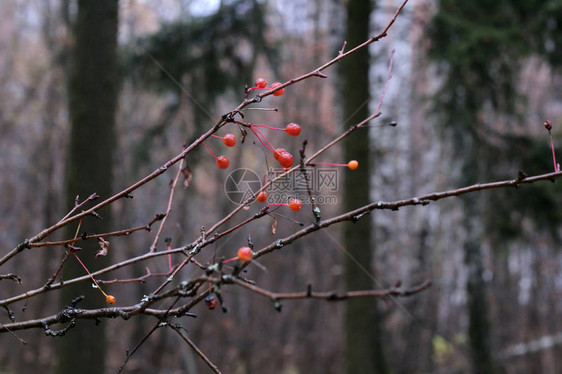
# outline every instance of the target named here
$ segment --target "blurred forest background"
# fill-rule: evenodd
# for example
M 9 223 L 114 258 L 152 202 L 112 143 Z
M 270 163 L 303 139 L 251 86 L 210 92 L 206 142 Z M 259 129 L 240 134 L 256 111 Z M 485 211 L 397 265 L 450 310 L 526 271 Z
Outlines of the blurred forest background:
M 370 127 L 371 201 L 390 201 L 476 183 L 516 177 L 519 169 L 532 176 L 554 170 L 544 120 L 552 120 L 555 143 L 560 145 L 562 120 L 562 0 L 461 1 L 416 0 L 409 3 L 386 38 L 370 46 L 370 113 L 375 110 L 386 79 L 391 51 L 395 50 L 392 78 L 382 106 L 383 116 Z M 378 211 L 372 215 L 372 264 L 378 287 L 401 282 L 408 286 L 430 278 L 432 288 L 407 299 L 379 301 L 378 313 L 387 373 L 558 373 L 562 363 L 562 254 L 560 250 L 562 190 L 558 183 L 541 183 L 508 190 L 496 190 L 392 212 Z M 340 0 L 120 0 L 118 37 L 119 81 L 113 185 L 115 192 L 150 173 L 241 101 L 244 87 L 259 77 L 282 82 L 307 72 L 336 56 L 346 36 L 346 1 Z M 76 0 L 0 1 L 0 130 L 0 247 L 4 252 L 31 235 L 59 220 L 66 213 L 65 174 L 69 129 L 67 78 Z M 284 302 L 282 313 L 276 313 L 268 300 L 234 287 L 223 291 L 228 313 L 197 306 L 198 317 L 184 322 L 192 339 L 224 373 L 343 373 L 344 304 L 315 301 Z M 308 236 L 262 261 L 268 272 L 250 266 L 248 275 L 265 288 L 277 291 L 303 291 L 309 283 L 316 290 L 345 290 L 341 226 Z M 247 120 L 267 124 L 300 123 L 311 150 L 325 144 L 352 123 L 343 118 L 341 81 L 338 66 L 327 70 L 328 79 L 315 79 L 290 87 L 276 103 L 279 113 L 253 111 Z M 194 176 L 189 189 L 178 189 L 166 233 L 177 246 L 188 242 L 234 207 L 224 193 L 225 172 L 216 168 L 213 159 L 201 149 L 188 159 Z M 158 330 L 124 368 L 127 373 L 206 373 L 210 371 L 175 334 Z M 0 339 L 0 373 L 53 372 L 59 338 L 47 337 L 39 330 L 17 332 L 30 344 L 23 346 L 7 333 Z M 144 224 L 167 207 L 170 173 L 136 192 L 133 200 L 114 203 L 112 213 L 115 230 Z M 139 342 L 156 320 L 143 316 L 126 321 L 107 320 L 106 367 L 115 373 L 129 349 Z M 16 272 L 29 288 L 41 286 L 61 261 L 64 248 L 35 249 L 34 255 L 14 259 L 1 273 Z M 268 243 L 299 228 L 293 221 L 281 220 L 274 236 L 269 222 L 260 221 L 231 236 L 197 258 L 204 264 L 215 256 L 231 257 L 251 232 L 255 243 Z M 228 151 L 232 170 L 242 165 L 262 175 L 268 171 L 262 147 L 251 143 Z M 155 233 L 142 232 L 130 237 L 112 239 L 113 262 L 149 251 Z M 52 293 L 13 306 L 26 319 L 58 312 L 59 298 Z M 402 1 L 382 0 L 372 2 L 371 36 L 384 27 Z M 126 287 L 108 287 L 124 304 L 139 301 L 158 280 Z M 142 276 L 147 265 L 153 273 L 167 271 L 167 261 L 159 259 L 115 272 L 115 279 Z M 21 292 L 21 285 L 3 280 L 2 298 Z M 326 162 L 345 162 L 341 148 L 324 155 Z M 323 205 L 324 218 L 341 212 L 341 205 Z M 302 140 L 292 139 L 288 147 L 296 152 Z M 334 192 L 341 203 L 343 189 Z

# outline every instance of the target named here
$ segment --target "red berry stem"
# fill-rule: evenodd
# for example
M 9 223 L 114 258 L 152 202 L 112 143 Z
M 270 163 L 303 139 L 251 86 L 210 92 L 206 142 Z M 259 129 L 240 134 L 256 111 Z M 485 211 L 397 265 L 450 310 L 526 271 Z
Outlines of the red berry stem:
M 270 204 L 263 208 L 265 212 L 269 207 L 274 206 L 286 206 L 290 208 L 291 210 L 296 211 L 300 210 L 302 207 L 302 202 L 298 199 L 292 199 L 287 203 L 276 203 Z
M 254 126 L 250 126 L 251 131 L 255 134 L 258 139 L 267 149 L 274 153 L 275 153 L 275 149 L 267 139 L 263 133 L 258 129 L 253 127 Z M 268 143 L 266 145 L 265 141 L 266 142 Z M 263 136 L 263 141 L 262 139 Z M 261 134 L 261 138 L 260 136 Z
M 285 131 L 285 129 L 281 128 L 273 127 L 265 125 L 257 124 L 250 124 L 250 127 L 260 127 L 267 128 L 273 130 Z
M 219 159 L 218 158 L 211 150 L 205 142 L 204 141 L 202 142 L 207 149 L 212 155 L 215 159 Z
M 72 253 L 85 270 L 88 274 L 89 276 L 97 287 L 107 299 L 108 296 L 101 288 L 88 269 L 85 265 L 80 259 L 77 255 L 76 252 L 72 251 Z
M 224 261 L 223 260 L 223 264 L 225 264 L 231 262 L 232 262 L 238 259 L 238 257 L 235 257 L 228 259 Z
M 272 206 L 288 206 L 288 204 L 286 203 L 273 203 L 271 204 L 270 204 L 263 208 L 263 209 L 267 209 Z
M 348 165 L 349 164 L 344 164 L 328 163 L 316 162 L 310 165 L 312 166 L 319 165 L 323 165 L 338 166 L 347 167 Z
M 211 135 L 211 136 L 216 138 L 223 139 L 223 137 L 212 134 Z
M 251 87 L 246 90 L 249 92 L 250 92 L 250 91 L 258 89 L 259 90 L 269 90 L 269 88 L 265 87 L 265 88 L 254 86 L 255 87 Z
M 346 164 L 327 163 L 319 162 L 310 164 L 311 166 L 322 165 L 339 166 L 343 167 L 347 167 L 353 170 L 357 169 L 359 165 L 357 161 L 356 160 L 352 160 Z

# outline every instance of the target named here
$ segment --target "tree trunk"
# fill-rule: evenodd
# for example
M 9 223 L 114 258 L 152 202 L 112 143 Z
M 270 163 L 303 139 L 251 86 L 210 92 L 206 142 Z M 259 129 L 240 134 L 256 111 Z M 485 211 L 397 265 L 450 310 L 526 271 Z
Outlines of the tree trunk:
M 383 351 L 380 321 L 375 300 L 371 298 L 350 300 L 346 302 L 345 321 L 345 369 L 347 373 L 383 373 L 387 372 Z M 369 99 L 369 56 L 368 49 L 364 49 L 342 62 L 342 91 L 344 126 L 349 126 L 369 116 L 368 105 L 361 105 Z M 371 235 L 371 220 L 367 216 L 354 223 L 346 223 L 344 229 L 344 244 L 347 251 L 345 263 L 346 290 L 370 289 L 374 286 L 371 277 L 360 270 L 354 260 L 358 262 L 366 268 L 370 270 L 374 251 Z M 344 140 L 344 160 L 356 159 L 361 167 L 357 172 L 345 173 L 344 192 L 344 210 L 354 209 L 369 202 L 370 169 L 369 154 L 369 138 L 365 128 Z M 369 38 L 369 25 L 371 10 L 371 0 L 350 0 L 347 4 L 347 31 L 346 40 L 350 49 Z
M 95 192 L 103 198 L 109 197 L 112 190 L 112 160 L 115 143 L 114 129 L 118 87 L 116 55 L 118 19 L 118 0 L 80 0 L 78 4 L 78 10 L 74 26 L 74 43 L 71 54 L 71 64 L 69 70 L 68 91 L 71 128 L 66 180 L 67 207 L 70 209 L 74 204 L 77 194 L 83 200 Z M 58 373 L 103 373 L 105 364 L 106 338 L 103 324 L 97 324 L 92 321 L 76 321 L 76 327 L 72 328 L 58 343 Z M 76 286 L 63 288 L 60 302 L 62 307 L 70 305 L 72 300 L 80 295 L 86 295 L 85 299 L 77 305 L 81 308 L 100 308 L 106 306 L 105 298 L 99 291 L 91 286 L 91 282 L 86 282 Z M 98 242 L 91 240 L 78 243 L 82 249 L 77 254 L 90 270 L 94 271 L 108 264 L 109 257 L 93 259 Z M 89 217 L 82 222 L 81 232 L 97 233 L 106 232 L 111 229 L 111 213 L 108 208 L 98 212 L 104 219 Z M 75 258 L 71 256 L 63 269 L 63 278 L 67 279 L 84 275 L 85 271 Z M 66 229 L 65 237 L 73 237 L 76 229 L 75 225 Z
M 482 214 L 475 201 L 479 197 L 472 197 L 465 200 L 465 219 L 467 231 L 467 239 L 464 245 L 465 259 L 465 263 L 468 269 L 468 275 L 466 287 L 468 299 L 467 304 L 469 323 L 469 329 L 468 333 L 472 358 L 473 374 L 491 374 L 495 372 L 491 346 L 491 334 L 489 318 L 488 303 L 486 296 L 486 292 L 487 288 L 483 278 L 484 269 L 483 256 L 481 248 L 482 236 L 478 227 L 482 219 Z

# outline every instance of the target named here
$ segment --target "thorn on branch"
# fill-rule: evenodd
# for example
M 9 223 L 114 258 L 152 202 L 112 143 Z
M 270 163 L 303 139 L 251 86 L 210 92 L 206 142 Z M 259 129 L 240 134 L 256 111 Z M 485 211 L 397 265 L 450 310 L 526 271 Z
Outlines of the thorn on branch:
M 353 216 L 351 219 L 352 222 L 355 223 L 360 220 L 364 216 L 370 212 L 366 212 L 364 213 L 363 213 Z
M 97 193 L 94 193 L 88 197 L 87 201 L 91 201 L 96 200 L 100 197 Z
M 346 296 L 337 296 L 339 295 L 335 292 L 337 291 L 333 291 L 327 298 L 326 300 L 329 301 L 338 301 L 343 300 L 347 298 Z
M 80 295 L 71 301 L 71 306 L 72 308 L 76 308 L 77 304 L 83 300 L 85 299 L 85 295 Z
M 94 211 L 93 211 L 89 214 L 93 216 L 94 216 L 94 217 L 99 219 L 103 219 L 99 214 Z
M 9 309 L 8 306 L 5 305 L 1 306 L 7 311 L 9 318 L 11 322 L 15 322 L 16 320 L 15 315 L 12 310 Z
M 329 77 L 325 74 L 319 71 L 317 71 L 312 75 L 320 78 L 327 78 Z
M 519 170 L 517 176 L 516 180 L 518 181 L 518 182 L 523 180 L 527 178 L 529 176 L 526 173 L 521 170 Z
M 282 310 L 282 305 L 278 299 L 272 299 L 274 307 L 277 312 L 281 312 Z
M 341 49 L 338 51 L 338 55 L 342 55 L 344 52 L 347 45 L 347 41 L 344 41 L 344 42 Z

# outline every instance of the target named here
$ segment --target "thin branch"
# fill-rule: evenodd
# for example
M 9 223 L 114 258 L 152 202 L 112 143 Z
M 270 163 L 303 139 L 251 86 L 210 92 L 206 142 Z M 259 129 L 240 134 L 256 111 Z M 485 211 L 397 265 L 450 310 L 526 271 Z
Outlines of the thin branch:
M 383 90 L 379 99 L 379 102 L 377 106 L 376 112 L 379 112 L 382 106 L 383 100 L 387 90 L 392 74 L 393 57 L 395 52 L 394 48 L 390 54 L 390 58 L 388 72 L 386 81 Z
M 9 279 L 17 283 L 21 284 L 22 282 L 22 281 L 20 277 L 13 273 L 8 273 L 10 274 L 0 274 L 0 280 Z
M 184 331 L 182 327 L 178 325 L 168 324 L 167 326 L 171 328 L 178 333 L 178 334 L 190 347 L 209 367 L 213 372 L 217 374 L 221 374 L 221 372 L 216 365 L 212 363 L 212 362 L 191 340 Z
M 272 292 L 248 283 L 234 277 L 227 277 L 226 280 L 272 300 L 277 301 L 287 299 L 293 300 L 304 299 L 321 299 L 329 301 L 342 301 L 353 298 L 374 297 L 382 298 L 391 296 L 396 297 L 405 297 L 413 295 L 423 291 L 431 286 L 431 281 L 427 280 L 409 289 L 403 289 L 400 287 L 395 287 L 379 290 L 368 290 L 350 291 L 339 293 L 335 291 L 321 292 L 312 291 L 310 287 L 306 291 L 291 293 L 280 293 Z
M 177 297 L 168 309 L 165 315 L 161 317 L 155 325 L 141 340 L 133 349 L 131 352 L 127 351 L 126 354 L 125 358 L 123 362 L 118 371 L 119 374 L 123 369 L 129 360 L 132 356 L 152 334 L 157 329 L 160 327 L 163 327 L 162 322 L 166 317 L 175 304 L 179 301 L 180 297 Z
M 151 273 L 147 266 L 146 271 L 147 273 L 142 276 L 136 278 L 124 279 L 102 280 L 97 280 L 98 283 L 106 285 L 109 284 L 113 284 L 134 283 L 144 283 L 148 279 L 152 277 L 169 277 L 173 270 L 173 269 L 165 273 Z
M 280 239 L 256 252 L 253 258 L 257 258 L 265 254 L 273 251 L 293 242 L 310 233 L 344 221 L 356 221 L 372 211 L 376 209 L 381 210 L 397 210 L 401 207 L 407 206 L 428 205 L 431 201 L 435 201 L 450 197 L 463 195 L 468 193 L 485 190 L 509 187 L 517 187 L 522 184 L 529 184 L 541 181 L 554 181 L 562 176 L 562 172 L 555 172 L 529 177 L 522 179 L 518 177 L 514 179 L 488 183 L 482 183 L 447 191 L 432 193 L 407 199 L 390 202 L 375 202 L 331 218 L 310 225 L 298 231 L 287 237 Z M 242 264 L 241 269 L 245 268 L 246 264 Z
M 151 230 L 151 226 L 156 222 L 163 219 L 165 215 L 157 214 L 149 223 L 143 226 L 139 226 L 134 228 L 120 230 L 112 232 L 97 234 L 89 234 L 85 233 L 82 235 L 76 238 L 59 241 L 50 242 L 46 242 L 30 243 L 29 248 L 43 247 L 48 246 L 58 246 L 62 245 L 71 244 L 81 241 L 94 238 L 101 238 L 121 236 L 127 236 L 135 232 L 144 230 L 149 231 Z
M 100 196 L 95 193 L 91 195 L 85 200 L 81 203 L 78 203 L 79 196 L 76 196 L 76 201 L 75 205 L 59 222 L 63 221 L 69 217 L 76 211 L 88 203 L 89 202 L 98 199 L 99 197 Z
M 178 171 L 170 186 L 170 193 L 167 208 L 154 239 L 153 243 L 150 247 L 150 252 L 154 252 L 156 250 L 156 246 L 163 228 L 169 215 L 171 211 L 171 207 L 174 195 L 175 188 L 180 177 L 183 165 L 184 159 L 182 159 L 179 164 Z

